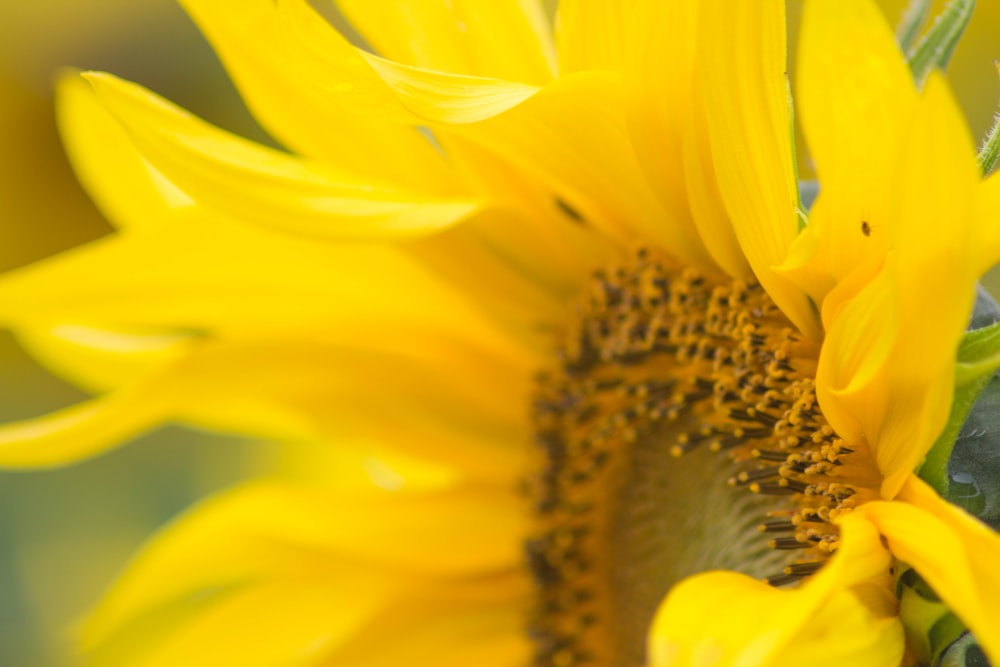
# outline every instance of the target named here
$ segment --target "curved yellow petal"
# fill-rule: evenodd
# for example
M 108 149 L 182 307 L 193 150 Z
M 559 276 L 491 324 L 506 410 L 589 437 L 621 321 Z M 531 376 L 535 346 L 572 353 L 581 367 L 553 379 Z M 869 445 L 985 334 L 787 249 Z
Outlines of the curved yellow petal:
M 506 667 L 529 664 L 532 658 L 532 644 L 523 627 L 529 610 L 531 586 L 522 572 L 506 576 L 457 581 L 433 582 L 434 589 L 417 595 L 400 597 L 393 608 L 385 611 L 351 642 L 330 653 L 324 665 L 351 665 L 355 667 L 391 667 L 423 660 L 425 656 L 439 667 L 465 667 L 472 665 L 487 667 Z
M 522 532 L 518 499 L 510 492 L 485 489 L 415 494 L 372 491 L 348 494 L 271 482 L 255 482 L 217 496 L 180 518 L 146 547 L 82 627 L 84 646 L 98 663 L 109 664 L 108 657 L 128 655 L 144 665 L 201 664 L 225 650 L 225 662 L 239 657 L 239 664 L 286 664 L 296 658 L 315 665 L 318 657 L 343 650 L 350 653 L 364 639 L 369 626 L 384 627 L 407 592 L 422 591 L 423 604 L 411 606 L 425 622 L 449 599 L 425 587 L 451 587 L 450 581 L 463 582 L 456 594 L 471 599 L 479 581 L 515 570 L 519 558 L 517 538 Z M 222 638 L 259 626 L 267 638 L 247 637 L 238 649 Z M 177 606 L 186 607 L 187 617 L 162 618 Z M 490 595 L 512 597 L 509 583 Z M 289 601 L 298 605 L 293 623 L 287 615 Z M 308 623 L 298 618 L 298 613 L 309 613 Z M 466 612 L 476 614 L 476 605 L 467 605 Z M 511 616 L 520 608 L 508 604 Z
M 882 496 L 891 499 L 922 459 L 947 420 L 953 391 L 955 355 L 974 302 L 975 284 L 986 264 L 977 245 L 978 224 L 975 209 L 979 179 L 973 146 L 961 114 L 939 74 L 931 75 L 895 163 L 892 187 L 887 195 L 894 203 L 883 226 L 855 232 L 864 240 L 884 234 L 889 251 L 881 269 L 862 286 L 856 275 L 843 280 L 823 303 L 823 315 L 828 334 L 821 353 L 817 384 L 820 401 L 834 428 L 854 433 L 859 428 L 873 450 L 883 478 Z
M 709 572 L 686 579 L 672 589 L 658 611 L 649 635 L 649 654 L 651 667 L 821 667 L 833 664 L 863 665 L 867 667 L 898 667 L 904 652 L 903 632 L 895 613 L 895 601 L 887 587 L 871 580 L 884 579 L 890 560 L 872 527 L 863 521 L 845 522 L 843 546 L 823 570 L 799 588 L 789 592 L 734 572 Z
M 535 361 L 494 354 L 482 348 L 413 329 L 404 340 L 373 329 L 365 333 L 330 333 L 325 343 L 300 333 L 287 339 L 272 333 L 266 340 L 206 341 L 178 361 L 112 393 L 43 418 L 0 427 L 0 465 L 19 467 L 58 465 L 94 455 L 141 431 L 173 420 L 224 431 L 279 440 L 337 441 L 345 438 L 371 441 L 456 468 L 473 478 L 513 483 L 525 463 L 523 443 L 530 439 L 520 406 L 529 403 L 531 371 Z M 490 377 L 488 385 L 475 378 Z
M 699 79 L 693 82 L 692 113 L 685 119 L 683 155 L 683 178 L 695 227 L 707 250 L 717 264 L 731 277 L 747 280 L 753 279 L 753 272 L 736 236 L 736 231 L 724 205 L 713 158 L 706 112 L 703 107 L 704 95 L 701 91 L 704 82 Z
M 638 0 L 634 4 L 625 34 L 626 46 L 622 68 L 629 130 L 636 155 L 648 184 L 659 198 L 669 217 L 683 227 L 691 237 L 700 238 L 712 260 L 731 275 L 750 279 L 751 274 L 722 203 L 715 177 L 704 114 L 698 107 L 701 102 L 695 91 L 694 62 L 697 32 L 698 6 L 694 3 L 666 3 L 653 0 Z M 664 39 L 664 26 L 669 26 L 670 38 Z
M 120 665 L 135 667 L 168 667 L 181 664 L 196 667 L 210 667 L 232 661 L 248 667 L 270 667 L 274 665 L 321 665 L 324 652 L 352 635 L 372 615 L 372 609 L 389 596 L 378 584 L 342 566 L 337 574 L 307 575 L 274 582 L 269 581 L 207 592 L 168 602 L 137 617 L 119 630 L 82 649 L 83 663 L 89 667 L 114 667 Z M 290 623 L 280 609 L 292 609 L 306 617 Z
M 444 188 L 450 176 L 440 154 L 416 129 L 357 53 L 354 47 L 319 16 L 304 0 L 182 0 L 182 4 L 214 47 L 253 113 L 271 134 L 299 154 L 333 163 L 356 174 L 375 179 L 390 177 L 396 182 L 418 188 L 434 190 Z
M 65 408 L 42 417 L 3 424 L 0 428 L 0 468 L 31 468 L 60 466 L 94 456 L 157 425 L 169 415 L 169 404 L 146 392 L 124 389 L 109 395 Z
M 474 190 L 488 192 L 487 197 L 498 204 L 460 226 L 422 242 L 416 251 L 424 258 L 426 246 L 434 246 L 432 264 L 436 267 L 454 264 L 461 278 L 455 282 L 465 283 L 469 278 L 467 257 L 488 254 L 494 263 L 500 261 L 522 279 L 544 287 L 552 294 L 564 299 L 574 297 L 595 266 L 605 265 L 610 262 L 613 251 L 604 240 L 574 217 L 571 211 L 560 205 L 547 184 L 531 174 L 526 174 L 504 158 L 464 138 L 441 132 L 439 136 L 445 150 Z M 554 314 L 559 308 L 536 309 L 536 320 L 543 313 Z M 461 248 L 453 252 L 446 247 L 453 242 Z M 469 260 L 478 268 L 484 262 Z
M 556 20 L 556 37 L 559 59 L 559 72 L 563 75 L 578 71 L 599 69 L 618 70 L 622 68 L 628 43 L 628 29 L 636 0 L 562 0 L 558 5 Z
M 307 235 L 343 239 L 405 238 L 433 233 L 462 221 L 479 208 L 479 202 L 468 197 L 414 191 L 385 181 L 377 182 L 309 160 L 298 158 L 255 144 L 214 128 L 140 87 L 106 74 L 93 73 L 85 75 L 94 87 L 100 100 L 121 122 L 145 157 L 186 193 L 200 203 L 257 224 Z
M 444 145 L 451 145 L 456 137 L 485 149 L 522 172 L 517 178 L 535 178 L 550 187 L 550 209 L 557 209 L 576 223 L 595 226 L 613 236 L 630 238 L 634 230 L 641 230 L 644 237 L 676 251 L 678 255 L 702 267 L 712 265 L 692 228 L 664 213 L 639 170 L 629 144 L 622 136 L 626 129 L 618 79 L 613 74 L 593 72 L 564 77 L 541 90 L 519 84 L 416 69 L 367 55 L 369 62 L 408 108 L 429 122 L 439 124 Z
M 567 282 L 576 287 L 594 265 L 602 263 L 592 248 L 588 250 L 585 241 L 593 245 L 592 235 L 564 217 L 552 201 L 535 193 L 539 186 L 508 168 L 502 173 L 485 163 L 486 153 L 478 151 L 474 165 L 465 160 L 472 147 L 466 144 L 460 152 L 452 141 L 446 148 L 453 159 L 461 158 L 466 171 L 482 177 L 469 185 L 497 200 L 497 206 L 474 217 L 465 232 L 440 235 L 406 248 L 419 260 L 454 283 L 466 285 L 475 280 L 477 300 L 492 300 L 494 313 L 506 309 L 521 322 L 537 321 L 538 314 L 556 310 L 542 292 L 555 288 L 565 292 Z M 60 115 L 65 140 L 86 188 L 118 226 L 143 227 L 164 221 L 176 226 L 201 217 L 199 233 L 202 237 L 213 224 L 206 211 L 195 208 L 192 200 L 163 177 L 141 155 L 113 116 L 97 100 L 92 87 L 75 75 L 64 76 L 60 81 Z M 247 235 L 242 233 L 217 249 L 220 254 L 237 254 L 237 240 Z M 531 195 L 507 194 L 516 187 L 533 189 Z M 547 218 L 547 224 L 535 224 L 542 217 Z M 553 276 L 570 272 L 571 277 Z M 477 270 L 470 276 L 470 265 Z
M 900 148 L 918 100 L 911 72 L 878 6 L 870 0 L 853 1 L 817 0 L 805 4 L 799 52 L 796 101 L 809 147 L 823 189 L 811 215 L 807 234 L 817 236 L 813 256 L 793 258 L 796 268 L 808 263 L 810 271 L 821 273 L 811 293 L 817 304 L 844 275 L 886 250 L 877 233 L 886 223 L 897 200 L 888 195 Z M 862 223 L 877 231 L 873 239 L 860 233 Z
M 1000 661 L 1000 636 L 996 633 L 1000 625 L 1000 572 L 996 565 L 1000 556 L 1000 536 L 979 521 L 942 499 L 925 483 L 911 475 L 902 486 L 899 497 L 902 502 L 872 502 L 861 507 L 860 512 L 870 519 L 885 538 L 890 549 L 896 557 L 914 568 L 974 634 L 993 663 Z
M 76 173 L 87 192 L 111 223 L 120 228 L 146 226 L 170 219 L 177 209 L 187 207 L 193 202 L 168 181 L 140 156 L 121 127 L 98 101 L 92 87 L 74 71 L 61 76 L 57 84 L 57 116 L 61 136 Z
M 497 78 L 538 85 L 548 82 L 553 76 L 555 58 L 547 19 L 538 0 L 453 0 L 447 3 L 433 0 L 336 0 L 339 7 L 377 52 L 393 60 L 418 67 L 456 73 Z
M 324 548 L 322 530 L 330 522 L 304 503 L 276 503 L 282 490 L 250 487 L 230 492 L 199 506 L 152 540 L 81 627 L 81 648 L 92 664 L 116 665 L 216 664 L 239 655 L 241 664 L 282 664 L 296 655 L 316 655 L 347 639 L 396 593 L 400 585 L 389 577 L 358 566 Z M 289 602 L 309 617 L 282 623 Z
M 700 267 L 713 266 L 700 242 L 678 221 L 667 215 L 646 183 L 627 138 L 627 128 L 618 76 L 605 72 L 586 72 L 561 78 L 518 105 L 494 117 L 475 123 L 442 127 L 442 132 L 454 134 L 494 153 L 527 176 L 535 178 L 550 189 L 551 201 L 579 224 L 597 229 L 624 244 L 635 238 L 643 238 L 671 249 L 679 256 Z
M 701 3 L 698 40 L 698 61 L 707 118 L 707 128 L 720 192 L 741 247 L 753 272 L 775 302 L 805 335 L 820 339 L 820 329 L 811 305 L 798 287 L 773 269 L 782 263 L 798 228 L 798 199 L 786 72 L 784 3 L 777 0 L 734 3 L 723 0 L 712 0 Z
M 11 272 L 0 278 L 0 322 L 9 327 L 66 323 L 115 329 L 126 325 L 156 329 L 209 331 L 221 336 L 265 335 L 268 331 L 337 332 L 342 336 L 363 321 L 376 330 L 411 322 L 425 328 L 453 332 L 449 336 L 499 343 L 506 335 L 469 293 L 439 276 L 421 260 L 389 245 L 318 244 L 204 215 L 204 210 L 195 206 L 166 225 L 134 235 L 111 236 L 40 263 Z M 372 336 L 372 331 L 358 331 L 356 338 Z
M 395 93 L 401 103 L 417 116 L 432 122 L 451 124 L 472 123 L 495 116 L 519 104 L 541 90 L 536 86 L 495 79 L 429 70 L 402 64 L 359 51 L 372 68 Z
M 180 330 L 147 328 L 103 328 L 66 323 L 52 325 L 28 325 L 18 328 L 15 333 L 19 342 L 35 359 L 64 378 L 90 391 L 104 392 L 132 383 L 185 356 L 200 339 L 196 332 Z

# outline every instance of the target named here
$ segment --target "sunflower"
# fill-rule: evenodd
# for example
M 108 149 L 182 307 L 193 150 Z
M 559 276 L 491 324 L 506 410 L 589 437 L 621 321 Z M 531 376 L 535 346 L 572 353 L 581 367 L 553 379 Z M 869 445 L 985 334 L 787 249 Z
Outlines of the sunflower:
M 302 0 L 184 0 L 259 120 L 291 153 L 256 145 L 213 127 L 142 88 L 106 74 L 70 75 L 60 83 L 62 128 L 81 179 L 120 231 L 70 254 L 10 275 L 0 284 L 0 316 L 41 359 L 102 393 L 89 402 L 0 431 L 2 461 L 20 466 L 61 464 L 102 450 L 168 420 L 295 442 L 328 443 L 337 475 L 321 484 L 257 482 L 209 501 L 155 539 L 84 626 L 83 647 L 95 664 L 379 665 L 404 661 L 498 665 L 894 665 L 939 659 L 946 646 L 921 634 L 899 599 L 920 584 L 959 619 L 949 633 L 1000 661 L 999 539 L 987 526 L 944 500 L 915 473 L 948 422 L 955 391 L 994 367 L 992 342 L 974 370 L 957 362 L 981 274 L 1000 257 L 998 180 L 982 179 L 969 133 L 941 75 L 932 71 L 918 87 L 889 28 L 870 0 L 809 0 L 804 19 L 797 103 L 821 190 L 807 217 L 799 202 L 786 78 L 784 5 L 780 2 L 561 2 L 553 35 L 539 6 L 529 0 L 426 2 L 343 0 L 337 4 L 372 49 L 355 49 Z

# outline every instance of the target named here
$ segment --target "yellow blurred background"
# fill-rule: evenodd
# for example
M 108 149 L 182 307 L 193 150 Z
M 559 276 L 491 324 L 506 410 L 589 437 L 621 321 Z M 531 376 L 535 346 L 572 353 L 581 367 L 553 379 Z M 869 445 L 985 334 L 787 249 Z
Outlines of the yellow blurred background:
M 263 140 L 263 135 L 243 108 L 209 47 L 173 0 L 40 0 L 0 3 L 0 204 L 0 269 L 7 270 L 106 234 L 110 230 L 76 183 L 67 164 L 55 130 L 51 83 L 60 66 L 104 69 L 142 83 L 209 120 L 241 134 Z M 79 618 L 145 537 L 196 499 L 259 470 L 260 446 L 167 428 L 117 452 L 69 469 L 29 473 L 0 473 L 0 666 L 47 667 L 68 663 L 73 619 Z M 1000 95 L 1000 83 L 992 60 L 1000 57 L 1000 2 L 982 2 L 950 68 L 951 79 L 977 138 L 990 126 Z M 37 368 L 5 334 L 0 333 L 0 421 L 32 416 L 80 400 L 82 393 Z M 881 0 L 889 18 L 895 23 L 906 0 Z M 790 18 L 797 20 L 803 0 L 789 0 Z

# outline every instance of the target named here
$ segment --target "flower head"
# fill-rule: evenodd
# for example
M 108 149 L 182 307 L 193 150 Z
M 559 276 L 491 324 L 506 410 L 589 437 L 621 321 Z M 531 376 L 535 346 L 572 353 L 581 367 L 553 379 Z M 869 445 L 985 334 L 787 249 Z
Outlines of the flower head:
M 61 370 L 109 390 L 89 403 L 0 432 L 0 458 L 15 466 L 55 463 L 87 455 L 168 419 L 362 450 L 379 483 L 361 493 L 257 485 L 210 504 L 158 540 L 93 618 L 87 640 L 112 663 L 173 664 L 195 660 L 263 664 L 420 660 L 538 665 L 687 664 L 899 664 L 907 650 L 892 579 L 901 562 L 915 569 L 996 659 L 1000 580 L 989 564 L 1000 550 L 998 536 L 939 497 L 914 472 L 946 425 L 955 389 L 956 355 L 971 312 L 977 278 L 1000 257 L 997 181 L 981 179 L 969 133 L 939 73 L 918 90 L 889 29 L 869 1 L 810 0 L 803 30 L 798 105 L 820 182 L 820 195 L 804 222 L 794 170 L 782 2 L 562 2 L 554 36 L 533 2 L 340 2 L 343 11 L 380 56 L 351 46 L 301 0 L 185 0 L 185 6 L 214 44 L 256 116 L 292 154 L 256 145 L 218 130 L 138 86 L 94 72 L 63 81 L 63 128 L 82 178 L 122 231 L 75 254 L 13 275 L 0 284 L 0 316 Z M 262 630 L 238 650 L 229 643 L 249 626 Z

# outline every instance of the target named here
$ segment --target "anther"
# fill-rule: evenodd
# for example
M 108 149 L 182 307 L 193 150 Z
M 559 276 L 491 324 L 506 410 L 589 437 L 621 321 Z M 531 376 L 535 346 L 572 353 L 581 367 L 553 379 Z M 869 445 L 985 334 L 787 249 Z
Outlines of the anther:
M 791 550 L 811 548 L 813 545 L 808 542 L 804 542 L 800 541 L 796 538 L 792 537 L 793 538 L 777 538 L 770 540 L 768 544 L 770 548 L 778 550 Z

